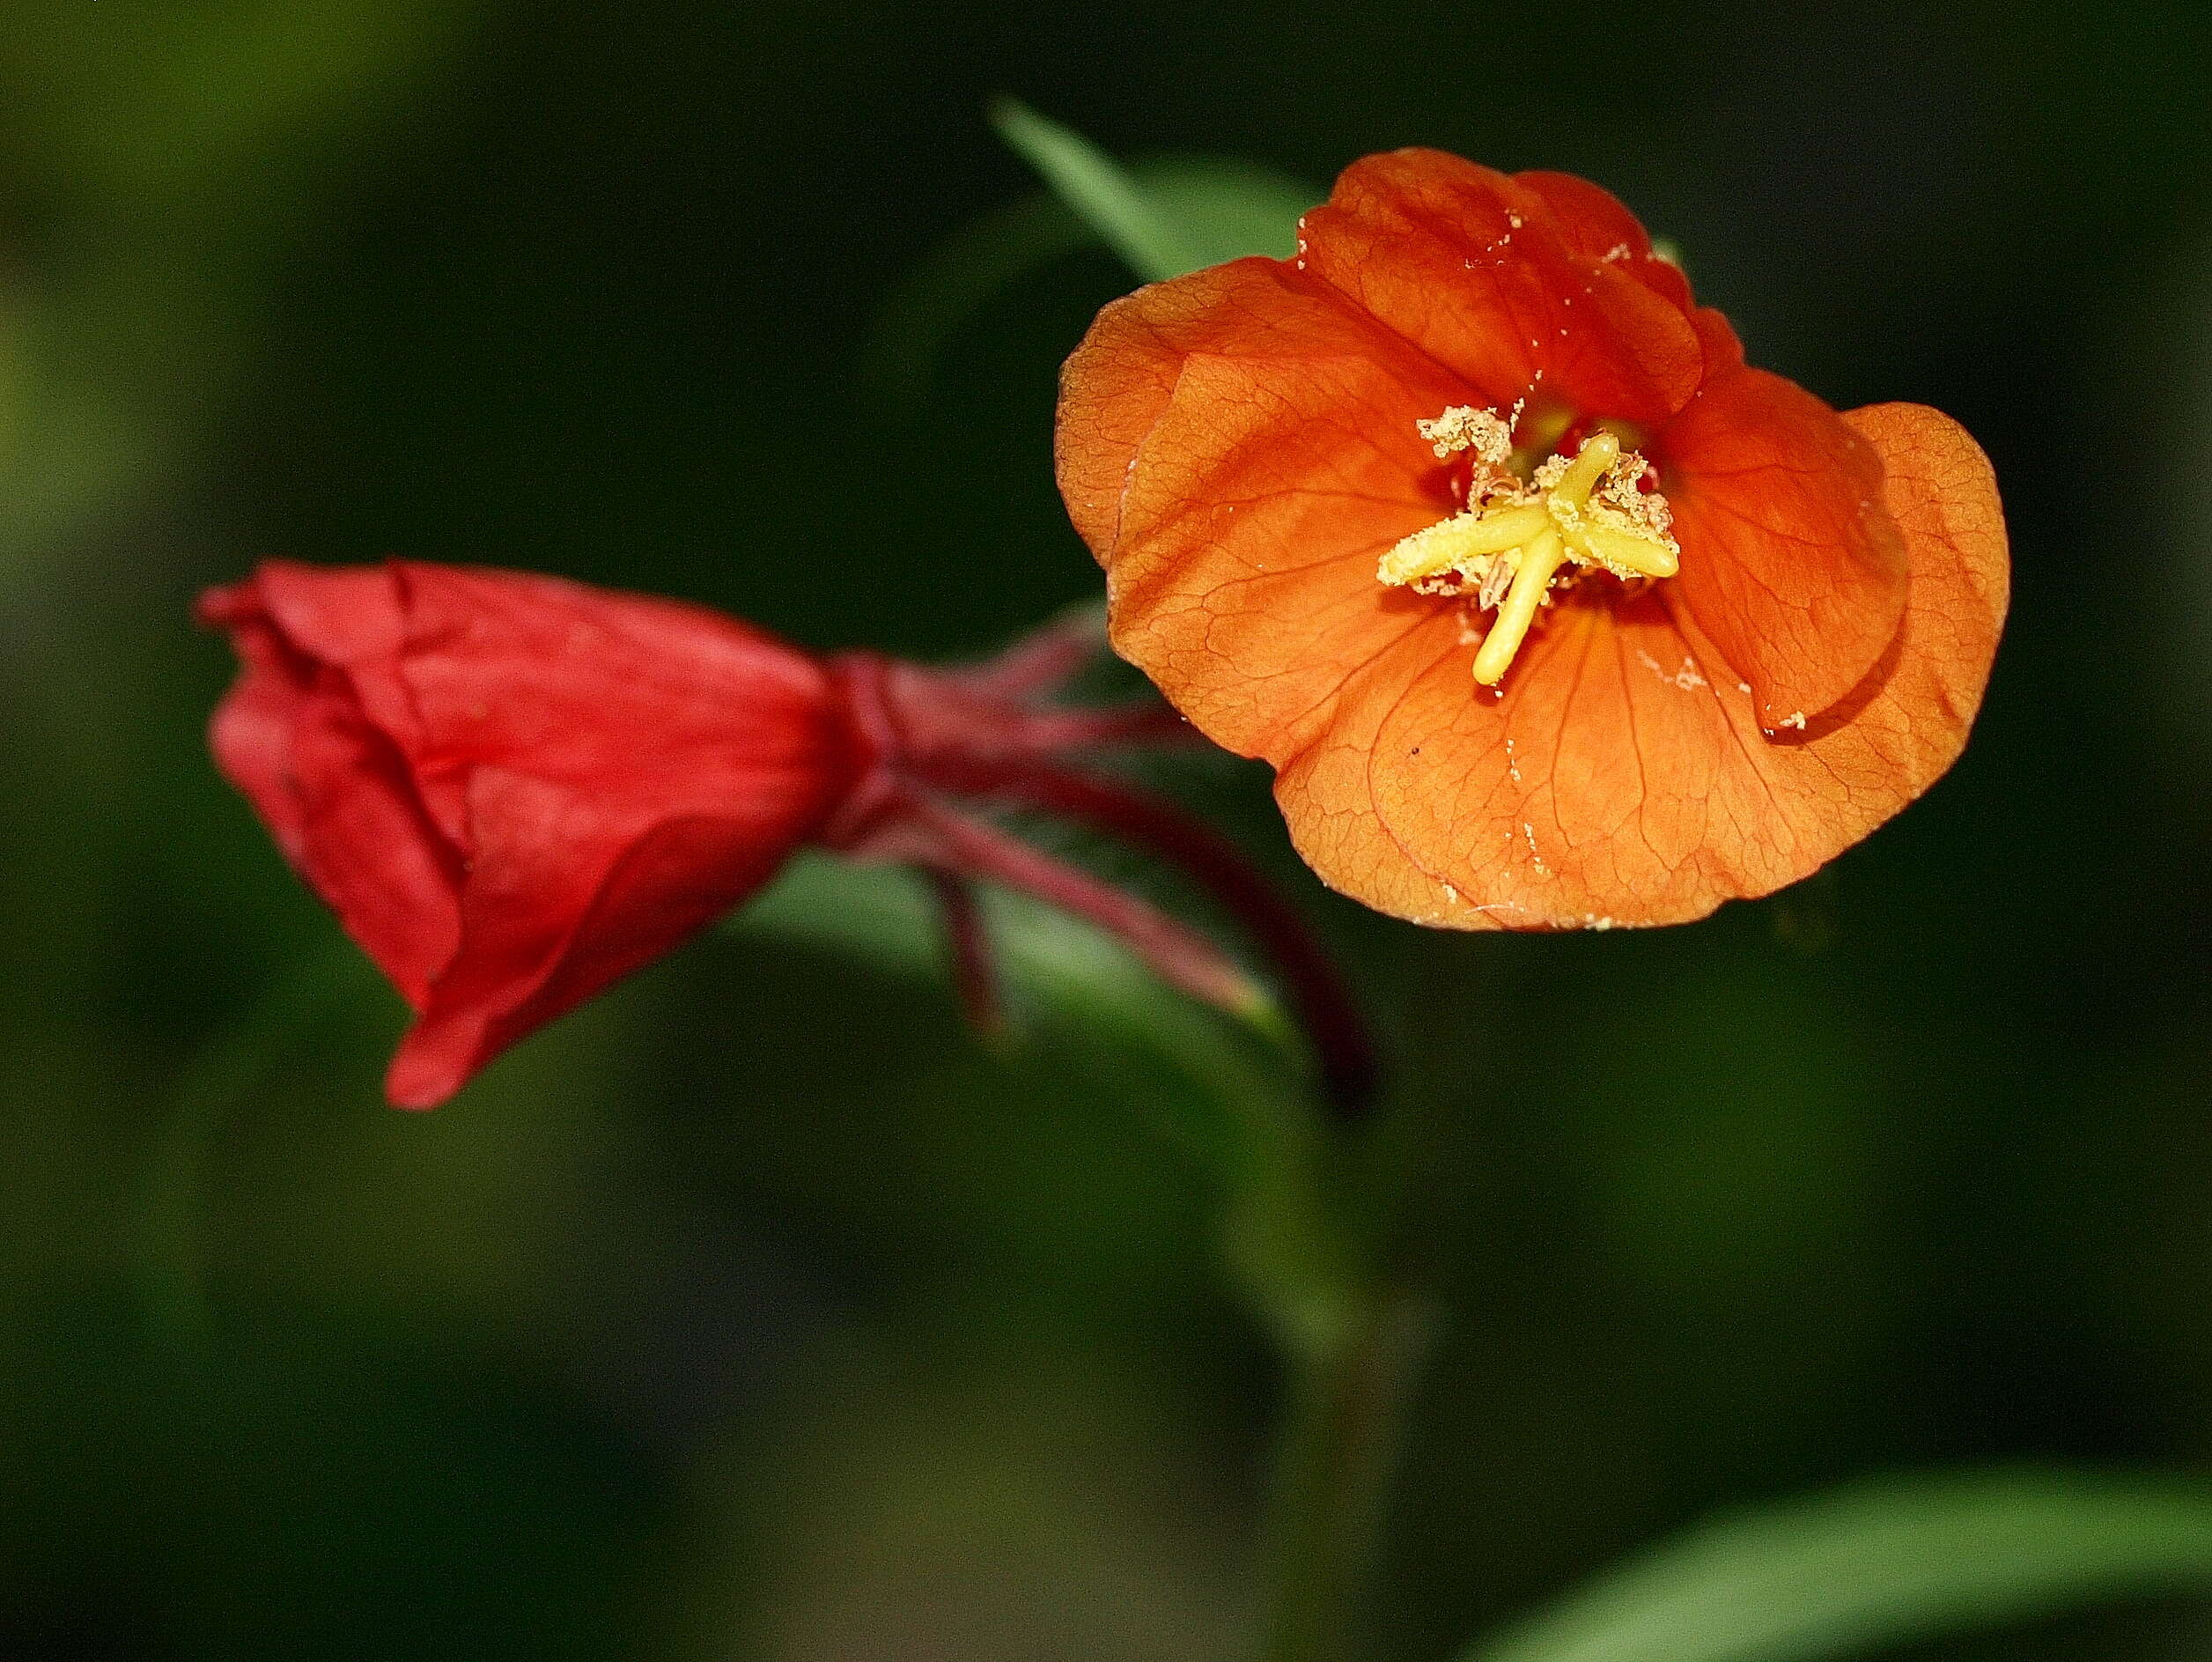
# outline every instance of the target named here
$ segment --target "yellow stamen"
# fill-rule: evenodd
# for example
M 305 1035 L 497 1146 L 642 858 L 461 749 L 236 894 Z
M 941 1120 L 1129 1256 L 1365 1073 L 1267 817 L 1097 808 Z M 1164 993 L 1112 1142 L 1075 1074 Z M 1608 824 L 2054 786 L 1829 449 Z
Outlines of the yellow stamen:
M 1580 545 L 1580 551 L 1590 557 L 1590 562 L 1618 572 L 1624 568 L 1639 576 L 1666 579 L 1677 573 L 1679 561 L 1677 550 L 1670 543 L 1602 526 L 1583 523 L 1568 534 L 1570 541 Z
M 1523 550 L 1513 582 L 1497 612 L 1496 620 L 1476 654 L 1473 668 L 1474 680 L 1486 686 L 1496 686 L 1502 679 L 1522 644 L 1553 574 L 1567 556 L 1558 532 L 1546 528 Z
M 1670 513 L 1663 497 L 1641 490 L 1646 464 L 1628 443 L 1634 437 L 1599 426 L 1570 457 L 1554 454 L 1523 472 L 1523 451 L 1515 448 L 1511 470 L 1499 465 L 1498 452 L 1510 429 L 1498 413 L 1456 407 L 1419 427 L 1441 456 L 1466 448 L 1477 452 L 1468 509 L 1402 539 L 1378 562 L 1377 577 L 1386 584 L 1415 586 L 1422 594 L 1460 595 L 1471 609 L 1496 607 L 1496 616 L 1476 655 L 1473 676 L 1481 685 L 1499 685 L 1564 568 L 1570 564 L 1627 579 L 1669 579 L 1679 570 L 1679 549 L 1670 533 Z M 1557 432 L 1524 435 L 1550 449 Z
M 1547 494 L 1547 506 L 1556 514 L 1561 507 L 1578 513 L 1587 503 L 1591 491 L 1604 473 L 1618 461 L 1622 453 L 1618 440 L 1609 432 L 1598 432 L 1585 441 L 1569 467 Z
M 1486 515 L 1478 510 L 1464 513 L 1407 536 L 1383 556 L 1378 566 L 1378 578 L 1386 584 L 1403 585 L 1457 568 L 1474 559 L 1516 548 L 1548 528 L 1549 521 L 1541 506 L 1515 506 Z

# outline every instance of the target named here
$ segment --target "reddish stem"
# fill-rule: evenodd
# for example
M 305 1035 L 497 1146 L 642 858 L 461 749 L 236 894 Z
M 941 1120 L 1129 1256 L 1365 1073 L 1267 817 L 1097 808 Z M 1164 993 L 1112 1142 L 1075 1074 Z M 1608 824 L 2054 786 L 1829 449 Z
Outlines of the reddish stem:
M 1252 866 L 1241 848 L 1208 825 L 1172 804 L 1110 779 L 1040 760 L 1009 772 L 1003 788 L 1029 804 L 1098 827 L 1182 868 L 1233 915 L 1280 971 L 1296 1016 L 1315 1049 L 1330 1096 L 1348 1116 L 1362 1112 L 1376 1084 L 1377 1061 L 1367 1024 L 1347 986 L 1304 920 Z
M 965 1017 L 977 1031 L 991 1035 L 1004 1030 L 1004 1014 L 989 934 L 971 883 L 957 872 L 943 867 L 931 866 L 921 868 L 938 898 L 950 953 L 953 980 Z
M 1056 750 L 1102 748 L 1124 745 L 1197 744 L 1198 735 L 1183 717 L 1168 706 L 1149 701 L 1140 704 L 1096 707 L 1073 707 L 1030 712 L 1024 716 L 1023 734 L 1043 749 Z
M 995 656 L 970 665 L 936 672 L 958 683 L 970 693 L 1014 700 L 1055 690 L 1100 654 L 1107 644 L 1103 609 L 1093 604 L 1072 609 L 1036 630 Z
M 1130 947 L 1163 979 L 1201 1000 L 1241 1016 L 1265 1001 L 1250 978 L 1212 942 L 1150 905 L 993 828 L 916 794 L 908 801 L 886 841 L 866 852 L 951 869 L 1024 893 L 1091 922 Z
M 1235 962 L 1206 937 L 1142 901 L 949 807 L 948 801 L 982 797 L 1020 802 L 1089 824 L 1175 863 L 1213 894 L 1278 966 L 1296 1016 L 1313 1045 L 1329 1096 L 1346 1116 L 1361 1112 L 1373 1090 L 1377 1067 L 1366 1025 L 1353 998 L 1300 914 L 1279 897 L 1235 844 L 1176 807 L 1071 765 L 1067 751 L 1191 739 L 1193 731 L 1171 711 L 1155 704 L 1090 709 L 1040 703 L 1102 644 L 1095 612 L 1063 618 L 985 664 L 954 670 L 928 669 L 870 653 L 847 653 L 834 661 L 867 766 L 822 838 L 830 846 L 918 865 L 931 874 L 944 907 L 964 1003 L 996 1012 L 995 996 L 985 1002 L 986 948 L 963 879 L 993 881 L 1086 918 L 1127 943 L 1171 984 L 1230 1010 L 1250 1012 L 1261 994 Z

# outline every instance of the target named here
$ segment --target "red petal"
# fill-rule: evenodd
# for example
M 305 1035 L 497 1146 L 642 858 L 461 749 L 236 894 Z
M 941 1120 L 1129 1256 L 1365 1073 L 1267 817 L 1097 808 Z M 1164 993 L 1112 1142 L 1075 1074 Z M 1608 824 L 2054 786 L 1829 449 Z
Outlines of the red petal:
M 1877 662 L 1897 633 L 1908 589 L 1905 546 L 1884 501 L 1880 456 L 1819 400 L 1777 375 L 1738 368 L 1710 382 L 1654 445 L 1682 549 L 1679 594 L 1736 673 L 1752 686 L 1763 726 L 1770 729 L 1814 718 L 1849 693 Z
M 285 651 L 313 670 L 313 691 L 277 709 L 262 698 L 241 705 L 243 773 L 260 769 L 272 719 L 284 728 L 303 870 L 421 1011 L 387 1082 L 394 1102 L 423 1107 L 441 1100 L 505 1046 L 677 942 L 763 882 L 822 819 L 850 766 L 824 674 L 810 658 L 763 633 L 706 610 L 519 574 L 405 565 L 372 572 L 267 566 L 257 581 Z M 410 867 L 443 857 L 444 888 L 430 895 Z
M 313 691 L 315 667 L 289 649 L 269 619 L 254 581 L 207 591 L 195 609 L 201 623 L 229 631 L 241 671 L 211 717 L 209 744 L 220 772 L 247 797 L 287 858 L 297 865 L 302 843 L 301 813 L 291 777 L 291 734 L 296 712 Z
M 313 639 L 296 640 L 274 614 L 273 595 L 312 590 L 317 572 L 271 563 L 253 580 L 205 597 L 201 617 L 231 631 L 243 668 L 210 723 L 210 746 L 219 768 L 249 799 L 284 853 L 413 1008 L 423 1007 L 431 979 L 450 959 L 459 938 L 459 854 L 426 816 L 399 748 L 363 713 L 343 672 L 321 661 Z M 333 573 L 343 580 L 293 616 L 329 624 L 333 638 L 382 617 L 396 631 L 397 592 L 387 572 Z
M 726 802 L 702 817 L 596 816 L 581 811 L 575 794 L 543 780 L 484 768 L 471 780 L 470 813 L 483 851 L 463 898 L 463 946 L 394 1057 L 386 1082 L 390 1100 L 402 1107 L 436 1106 L 500 1052 L 633 971 L 665 954 L 771 879 L 819 812 L 791 791 L 734 813 Z
M 1306 269 L 1327 279 L 1383 323 L 1482 391 L 1484 403 L 1503 410 L 1525 395 L 1558 401 L 1579 414 L 1656 424 L 1679 410 L 1699 384 L 1702 360 L 1697 336 L 1680 306 L 1589 245 L 1590 203 L 1577 193 L 1563 227 L 1551 200 L 1570 195 L 1553 181 L 1528 185 L 1441 151 L 1409 150 L 1364 159 L 1342 174 L 1328 203 L 1306 216 L 1301 252 Z
M 421 721 L 418 777 L 461 783 L 473 864 L 462 898 L 461 947 L 392 1067 L 393 1098 L 409 1104 L 439 1101 L 493 1054 L 641 964 L 664 953 L 763 883 L 819 822 L 843 781 L 841 750 L 820 667 L 772 638 L 704 609 L 523 575 L 404 565 L 409 634 L 400 676 Z
M 1457 510 L 1449 477 L 1415 424 L 1479 397 L 1315 280 L 1271 261 L 1246 260 L 1141 291 L 1103 313 L 1064 373 L 1058 439 L 1059 474 L 1073 517 L 1108 570 L 1114 642 L 1211 738 L 1245 755 L 1283 756 L 1323 721 L 1350 668 L 1376 656 L 1434 611 L 1434 603 L 1379 583 L 1375 564 L 1397 540 Z

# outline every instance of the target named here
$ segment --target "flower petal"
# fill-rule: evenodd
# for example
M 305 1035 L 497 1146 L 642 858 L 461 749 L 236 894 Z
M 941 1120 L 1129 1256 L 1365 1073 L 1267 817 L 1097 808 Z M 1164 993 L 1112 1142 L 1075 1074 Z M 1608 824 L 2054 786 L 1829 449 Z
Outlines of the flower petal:
M 1416 686 L 1450 688 L 1463 698 L 1471 687 L 1471 649 L 1463 639 L 1459 617 L 1452 609 L 1440 608 L 1353 679 L 1328 727 L 1281 764 L 1274 791 L 1299 854 L 1330 887 L 1380 911 L 1426 926 L 1471 928 L 1503 926 L 1504 920 L 1487 916 L 1474 897 L 1441 875 L 1449 861 L 1412 850 L 1384 821 L 1376 794 L 1378 735 Z M 1456 665 L 1458 674 L 1432 686 L 1427 677 L 1445 664 Z
M 760 632 L 705 609 L 525 575 L 409 565 L 398 567 L 407 601 L 407 644 L 396 672 L 420 723 L 417 779 L 459 792 L 472 864 L 461 897 L 460 946 L 393 1064 L 387 1089 L 403 1106 L 439 1102 L 499 1050 L 685 938 L 760 886 L 818 824 L 845 779 L 842 737 L 831 717 L 827 677 L 812 660 Z
M 1993 469 L 1979 445 L 1957 422 L 1929 407 L 1898 403 L 1856 408 L 1840 417 L 1882 459 L 1884 502 L 1906 545 L 1912 591 L 1893 666 L 1862 687 L 1823 725 L 1816 722 L 1798 748 L 1819 753 L 1840 770 L 1849 743 L 1862 748 L 1865 766 L 1885 764 L 1901 773 L 1906 800 L 1917 796 L 1945 772 L 1961 751 L 1981 702 L 2009 600 L 2009 540 Z
M 1871 670 L 1895 637 L 1906 602 L 1906 550 L 1884 499 L 1881 457 L 1826 405 L 1786 380 L 1763 371 L 1740 367 L 1711 380 L 1654 445 L 1682 551 L 1678 587 L 1702 629 L 1755 695 L 1762 726 L 1770 730 L 1810 720 L 1846 696 Z
M 1209 737 L 1242 754 L 1281 757 L 1322 723 L 1346 676 L 1388 648 L 1433 611 L 1432 603 L 1376 580 L 1375 562 L 1397 540 L 1456 512 L 1449 468 L 1437 460 L 1416 424 L 1478 396 L 1319 283 L 1279 262 L 1248 259 L 1139 292 L 1103 313 L 1063 374 L 1058 469 L 1073 519 L 1108 571 L 1113 639 Z
M 1413 921 L 1466 927 L 1572 927 L 1671 923 L 1701 917 L 1729 898 L 1762 895 L 1808 875 L 1922 794 L 1958 757 L 1980 703 L 2006 608 L 2007 557 L 2002 515 L 1987 461 L 1956 423 L 1921 407 L 1888 404 L 1842 417 L 1885 462 L 1884 502 L 1901 530 L 1913 565 L 1910 605 L 1886 661 L 1841 705 L 1777 742 L 1762 734 L 1751 701 L 1690 614 L 1650 594 L 1619 605 L 1567 596 L 1524 648 L 1502 698 L 1478 695 L 1469 681 L 1470 646 L 1427 646 L 1380 663 L 1346 693 L 1331 728 L 1281 770 L 1276 791 L 1299 850 L 1326 882 L 1355 898 Z
M 1566 246 L 1578 257 L 1615 264 L 1679 309 L 1688 312 L 1692 306 L 1691 286 L 1680 267 L 1653 254 L 1649 235 L 1622 203 L 1602 188 L 1576 175 L 1548 171 L 1527 171 L 1513 175 L 1514 182 L 1540 196 L 1552 211 Z
M 1745 353 L 1736 333 L 1723 314 L 1710 307 L 1695 308 L 1690 314 L 1704 354 L 1707 380 L 1717 379 L 1725 371 L 1744 366 Z
M 483 853 L 462 899 L 462 945 L 394 1058 L 387 1079 L 387 1096 L 400 1107 L 434 1107 L 504 1049 L 682 942 L 766 883 L 787 858 L 812 814 L 791 812 L 793 797 L 756 804 L 759 811 L 689 817 L 600 815 L 577 793 L 527 775 L 483 768 L 471 779 L 470 810 Z
M 1703 354 L 1682 304 L 1604 256 L 1626 233 L 1587 192 L 1570 191 L 1550 175 L 1526 183 L 1437 151 L 1407 150 L 1364 159 L 1342 174 L 1329 201 L 1305 218 L 1301 250 L 1305 269 L 1325 278 L 1382 322 L 1481 391 L 1484 403 L 1504 410 L 1523 396 L 1556 401 L 1579 415 L 1655 424 L 1680 410 L 1700 383 Z M 1562 225 L 1554 201 L 1567 204 L 1568 223 Z
M 337 572 L 272 562 L 250 582 L 209 596 L 203 616 L 232 632 L 247 667 L 215 722 L 218 758 L 262 812 L 284 850 L 419 1014 L 387 1078 L 394 1102 L 424 1107 L 442 1100 L 501 1049 L 682 939 L 765 881 L 830 809 L 856 765 L 824 670 L 800 651 L 706 609 L 522 574 L 409 565 Z
M 254 580 L 209 594 L 199 607 L 202 620 L 231 632 L 242 671 L 210 722 L 210 747 L 220 771 L 250 800 L 286 858 L 338 916 L 343 927 L 417 1009 L 424 1003 L 431 980 L 451 957 L 459 936 L 460 855 L 425 814 L 400 750 L 360 711 L 344 672 L 321 661 L 318 647 L 327 639 L 353 638 L 387 620 L 396 637 L 397 597 L 391 574 L 380 570 L 331 574 L 344 578 L 308 609 L 276 603 L 308 568 L 269 564 Z M 288 627 L 305 619 L 305 639 Z
M 1650 595 L 1636 601 L 1572 595 L 1557 602 L 1522 652 L 1500 698 L 1473 687 L 1466 653 L 1439 663 L 1405 693 L 1378 726 L 1373 773 L 1377 811 L 1395 838 L 1472 903 L 1468 923 L 1520 929 L 1667 923 L 1702 915 L 1737 887 L 1728 864 L 1744 858 L 1743 845 L 1774 832 L 1757 816 L 1738 812 L 1720 785 L 1729 728 L 1708 682 L 1686 658 L 1661 604 Z

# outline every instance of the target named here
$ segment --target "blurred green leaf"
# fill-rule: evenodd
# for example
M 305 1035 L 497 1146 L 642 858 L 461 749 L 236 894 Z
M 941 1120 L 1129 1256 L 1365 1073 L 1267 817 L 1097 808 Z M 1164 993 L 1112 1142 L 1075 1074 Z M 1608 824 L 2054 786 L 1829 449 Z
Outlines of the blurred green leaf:
M 994 104 L 991 118 L 1002 138 L 1036 168 L 1059 197 L 1086 222 L 1142 277 L 1156 281 L 1198 267 L 1193 250 L 1173 223 L 1117 163 L 1073 129 L 1050 121 L 1014 100 L 1000 100 Z
M 144 1179 L 141 1295 L 152 1330 L 171 1340 L 203 1339 L 214 1321 L 207 1282 L 207 1197 L 210 1149 L 228 1119 L 254 1098 L 285 1057 L 313 1041 L 328 1044 L 333 1022 L 384 1008 L 368 961 L 348 941 L 288 970 L 206 1041 L 190 1059 L 179 1081 L 175 1103 L 158 1128 Z
M 984 215 L 944 243 L 916 270 L 885 308 L 871 353 L 876 379 L 909 399 L 918 395 L 934 360 L 954 332 L 994 296 L 1054 261 L 1109 240 L 1104 230 L 1051 192 L 1041 192 Z M 1226 159 L 1161 158 L 1132 163 L 1125 181 L 1163 222 L 1172 226 L 1191 270 L 1255 254 L 1286 258 L 1295 252 L 1298 217 L 1323 194 L 1270 168 Z
M 1051 189 L 996 210 L 955 235 L 923 262 L 887 306 L 870 352 L 874 379 L 909 400 L 918 395 L 935 358 L 953 333 L 991 299 L 1029 274 L 1075 252 L 1103 243 L 1147 282 L 1256 254 L 1286 259 L 1296 251 L 1299 218 L 1324 194 L 1272 168 L 1227 158 L 1166 157 L 1119 165 L 1075 133 L 1009 100 L 994 108 L 994 121 L 1007 142 L 1042 173 Z
M 1252 253 L 1286 256 L 1294 249 L 1297 218 L 1319 196 L 1267 169 L 1225 160 L 1167 162 L 1126 170 L 1079 134 L 1011 100 L 1001 100 L 993 107 L 992 120 L 1002 137 L 1041 174 L 1061 201 L 1142 278 L 1153 282 Z
M 1065 1038 L 1103 1038 L 1124 1065 L 1138 1060 L 1197 1087 L 1211 1104 L 1250 1112 L 1294 1090 L 1294 1027 L 1272 1002 L 1256 1013 L 1250 1031 L 1162 985 L 1136 957 L 1093 928 L 1041 904 L 999 890 L 982 896 L 998 969 L 1015 1016 Z M 736 928 L 830 952 L 897 977 L 939 979 L 945 973 L 944 954 L 933 899 L 906 870 L 807 853 L 736 917 Z M 1184 1122 L 1175 1132 L 1219 1150 L 1220 1126 Z
M 1223 1246 L 1233 1273 L 1285 1342 L 1302 1347 L 1318 1342 L 1341 1316 L 1353 1266 L 1319 1178 L 1324 1151 L 1309 1078 L 1301 1077 L 1294 1024 L 1272 1003 L 1248 1023 L 1235 1022 L 1164 986 L 1132 955 L 1093 927 L 1025 897 L 986 890 L 983 900 L 1001 982 L 1021 1030 L 1067 1063 L 1110 1080 L 1117 1094 L 1219 1171 L 1231 1196 Z M 835 953 L 889 975 L 937 979 L 945 972 L 933 901 L 908 872 L 807 853 L 732 921 L 738 932 Z
M 1256 254 L 1287 260 L 1297 253 L 1299 219 L 1326 194 L 1270 168 L 1228 158 L 1163 158 L 1132 164 L 1129 174 L 1183 242 L 1191 270 Z
M 1882 1480 L 1699 1526 L 1623 1565 L 1501 1636 L 1462 1652 L 1461 1662 L 1797 1662 L 1859 1654 L 1958 1629 L 2007 1624 L 2116 1598 L 2212 1588 L 2212 1487 L 2186 1481 L 2017 1468 L 1993 1472 Z
M 876 323 L 863 368 L 867 380 L 910 403 L 918 399 L 948 338 L 988 301 L 1029 274 L 1098 241 L 1096 234 L 1056 196 L 1042 192 L 1004 206 L 970 223 L 932 252 L 895 291 Z

